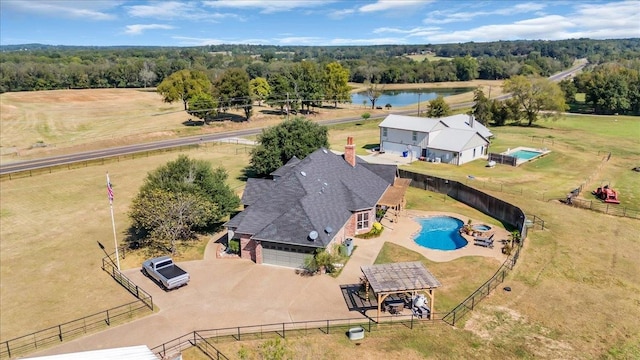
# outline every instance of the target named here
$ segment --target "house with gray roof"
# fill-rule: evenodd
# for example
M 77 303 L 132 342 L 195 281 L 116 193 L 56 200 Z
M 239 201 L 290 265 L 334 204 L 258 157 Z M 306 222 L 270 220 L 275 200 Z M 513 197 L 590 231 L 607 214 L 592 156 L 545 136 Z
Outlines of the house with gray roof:
M 415 159 L 459 165 L 487 156 L 490 139 L 494 135 L 471 115 L 460 114 L 441 118 L 432 118 L 418 117 L 390 114 L 379 124 L 380 134 L 380 151 L 387 153 L 407 154 Z
M 344 155 L 338 155 L 324 148 L 319 149 L 301 160 L 294 158 L 273 173 L 271 179 L 248 179 L 242 199 L 245 208 L 225 224 L 230 239 L 238 239 L 240 243 L 240 255 L 259 264 L 271 264 L 292 267 L 302 267 L 305 258 L 321 248 L 331 250 L 334 244 L 341 244 L 348 238 L 370 231 L 375 221 L 376 207 L 387 190 L 392 188 L 397 177 L 397 165 L 370 164 L 356 156 L 353 141 L 349 136 Z

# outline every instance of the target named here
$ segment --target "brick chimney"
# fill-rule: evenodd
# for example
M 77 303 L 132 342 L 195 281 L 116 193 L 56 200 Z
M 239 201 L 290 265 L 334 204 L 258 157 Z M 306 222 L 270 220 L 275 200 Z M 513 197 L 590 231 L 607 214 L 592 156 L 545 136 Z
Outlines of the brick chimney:
M 356 165 L 356 157 L 355 146 L 353 143 L 353 137 L 349 136 L 347 139 L 347 143 L 345 146 L 344 158 L 351 166 L 355 167 Z

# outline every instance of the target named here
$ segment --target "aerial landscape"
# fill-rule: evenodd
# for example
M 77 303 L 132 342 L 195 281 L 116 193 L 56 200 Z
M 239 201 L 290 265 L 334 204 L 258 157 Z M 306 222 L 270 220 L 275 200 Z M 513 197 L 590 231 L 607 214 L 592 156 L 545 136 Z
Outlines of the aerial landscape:
M 640 109 L 640 7 L 637 1 L 533 2 L 408 0 L 334 1 L 89 1 L 7 0 L 0 3 L 0 359 L 338 359 L 356 357 L 367 359 L 640 359 Z

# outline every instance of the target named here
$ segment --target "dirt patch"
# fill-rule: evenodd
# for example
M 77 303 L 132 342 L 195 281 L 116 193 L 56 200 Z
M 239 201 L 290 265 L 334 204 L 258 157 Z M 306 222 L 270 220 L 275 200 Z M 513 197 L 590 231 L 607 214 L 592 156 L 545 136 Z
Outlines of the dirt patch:
M 484 309 L 474 312 L 465 324 L 464 329 L 471 332 L 488 343 L 493 343 L 497 344 L 501 343 L 506 339 L 513 339 L 515 335 L 528 351 L 534 354 L 537 358 L 552 359 L 579 359 L 576 355 L 575 349 L 569 344 L 565 342 L 550 338 L 551 331 L 539 325 L 530 323 L 528 319 L 515 310 L 507 307 L 499 306 L 489 306 Z

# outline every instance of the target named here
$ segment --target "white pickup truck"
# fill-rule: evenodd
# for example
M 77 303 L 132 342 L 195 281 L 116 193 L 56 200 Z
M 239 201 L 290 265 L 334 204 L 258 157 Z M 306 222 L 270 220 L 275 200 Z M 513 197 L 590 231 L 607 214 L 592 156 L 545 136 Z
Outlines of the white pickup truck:
M 172 259 L 168 256 L 162 256 L 148 260 L 143 263 L 141 271 L 145 276 L 149 277 L 159 283 L 164 290 L 169 290 L 177 288 L 187 284 L 191 278 L 188 273 L 173 263 Z

